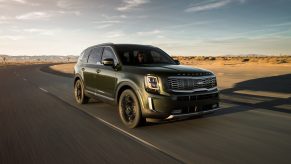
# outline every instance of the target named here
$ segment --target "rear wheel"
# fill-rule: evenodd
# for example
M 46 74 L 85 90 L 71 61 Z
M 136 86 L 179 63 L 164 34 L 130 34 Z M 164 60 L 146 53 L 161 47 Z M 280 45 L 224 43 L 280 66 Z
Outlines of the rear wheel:
M 132 90 L 128 89 L 124 91 L 123 91 L 119 99 L 119 105 L 118 103 L 119 113 L 120 117 L 122 121 L 126 126 L 130 128 L 134 128 L 140 125 L 145 122 L 145 120 L 142 116 L 140 106 L 138 99 L 136 95 Z
M 82 81 L 81 80 L 77 80 L 74 86 L 74 93 L 75 99 L 78 104 L 85 104 L 89 102 L 89 97 L 86 96 L 84 92 L 84 86 Z

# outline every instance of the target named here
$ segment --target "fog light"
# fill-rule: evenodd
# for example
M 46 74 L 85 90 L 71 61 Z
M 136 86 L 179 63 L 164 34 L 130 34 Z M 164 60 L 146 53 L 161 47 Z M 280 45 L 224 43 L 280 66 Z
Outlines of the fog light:
M 180 109 L 176 110 L 174 110 L 173 109 L 172 114 L 178 114 L 182 113 L 182 110 Z

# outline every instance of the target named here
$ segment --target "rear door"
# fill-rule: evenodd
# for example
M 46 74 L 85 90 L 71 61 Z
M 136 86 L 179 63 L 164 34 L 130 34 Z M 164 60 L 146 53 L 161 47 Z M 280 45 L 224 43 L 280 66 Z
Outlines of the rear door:
M 89 57 L 91 49 L 90 48 L 85 50 L 81 60 L 82 65 L 81 66 L 81 72 L 83 79 L 85 89 L 88 90 L 87 84 L 88 74 L 86 70 L 87 70 L 88 57 Z
M 99 72 L 97 76 L 99 80 L 97 88 L 97 91 L 101 94 L 107 97 L 113 98 L 114 97 L 114 93 L 116 86 L 117 82 L 116 73 L 117 73 L 115 69 L 111 66 L 105 66 L 102 64 L 101 63 Z M 118 62 L 117 58 L 112 48 L 110 47 L 104 47 L 104 48 L 101 60 L 102 61 L 103 59 L 110 58 L 114 59 L 115 66 Z
M 95 93 L 96 92 L 96 88 L 97 84 L 96 83 L 98 82 L 97 75 L 98 71 L 100 66 L 101 56 L 103 49 L 102 47 L 96 47 L 91 49 L 86 66 L 83 71 L 84 71 L 84 75 L 86 90 L 90 92 Z

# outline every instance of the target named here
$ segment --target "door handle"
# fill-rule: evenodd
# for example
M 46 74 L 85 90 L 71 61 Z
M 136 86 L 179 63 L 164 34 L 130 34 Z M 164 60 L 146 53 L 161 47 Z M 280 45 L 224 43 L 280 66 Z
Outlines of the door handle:
M 99 69 L 97 69 L 96 72 L 99 73 L 102 71 Z
M 85 68 L 80 69 L 83 71 L 85 71 Z

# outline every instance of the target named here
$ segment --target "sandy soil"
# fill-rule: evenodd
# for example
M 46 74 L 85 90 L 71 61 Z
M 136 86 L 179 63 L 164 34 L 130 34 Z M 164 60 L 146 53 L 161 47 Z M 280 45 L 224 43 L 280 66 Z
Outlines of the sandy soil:
M 208 62 L 202 61 L 204 62 L 196 62 L 196 64 L 192 64 L 187 66 L 197 67 L 205 69 L 212 71 L 217 75 L 219 88 L 222 89 L 232 88 L 235 84 L 243 81 L 265 77 L 275 76 L 287 74 L 291 74 L 291 64 L 289 63 L 281 64 L 259 63 L 254 63 L 250 62 L 246 63 L 231 63 L 227 64 L 219 62 Z M 64 64 L 51 66 L 51 69 L 62 72 L 63 73 L 72 74 L 73 72 L 74 63 L 70 63 L 72 64 Z
M 247 64 L 225 65 L 213 64 L 202 64 L 192 65 L 190 66 L 202 68 L 210 70 L 216 74 L 217 76 L 218 82 L 218 86 L 222 89 L 231 88 L 237 83 L 248 80 L 260 78 L 264 77 L 279 76 L 277 75 L 291 74 L 291 64 L 276 65 L 266 64 L 249 63 Z
M 66 64 L 62 64 L 50 66 L 50 70 L 51 69 L 55 71 L 58 71 L 62 73 L 73 74 L 75 63 L 70 63 Z

